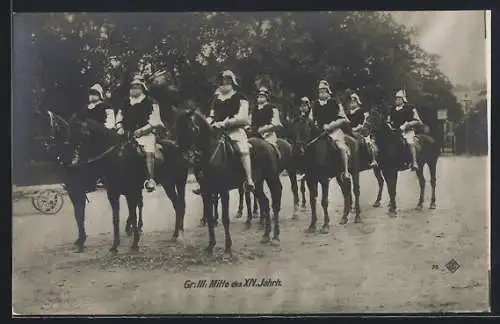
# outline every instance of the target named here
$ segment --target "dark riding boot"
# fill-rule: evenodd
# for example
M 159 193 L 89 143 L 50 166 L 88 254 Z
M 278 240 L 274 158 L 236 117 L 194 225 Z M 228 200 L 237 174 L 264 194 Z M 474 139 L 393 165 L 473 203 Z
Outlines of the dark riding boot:
M 412 171 L 416 171 L 418 170 L 418 166 L 416 154 L 416 149 L 415 144 L 409 144 L 412 156 L 412 162 L 411 169 Z
M 144 184 L 144 188 L 149 192 L 153 192 L 156 188 L 156 184 L 154 180 L 154 157 L 155 159 L 154 153 L 147 152 L 146 155 L 146 163 L 148 174 L 148 178 L 145 182 Z

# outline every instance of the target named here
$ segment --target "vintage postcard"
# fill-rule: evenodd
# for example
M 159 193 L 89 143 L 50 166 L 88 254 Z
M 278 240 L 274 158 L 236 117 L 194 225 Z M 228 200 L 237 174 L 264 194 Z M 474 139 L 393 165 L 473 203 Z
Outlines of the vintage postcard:
M 490 13 L 485 11 L 409 11 L 403 12 L 319 11 L 315 12 L 54 13 L 14 13 L 12 59 L 13 111 L 13 244 L 12 315 L 280 314 L 489 312 L 490 228 Z

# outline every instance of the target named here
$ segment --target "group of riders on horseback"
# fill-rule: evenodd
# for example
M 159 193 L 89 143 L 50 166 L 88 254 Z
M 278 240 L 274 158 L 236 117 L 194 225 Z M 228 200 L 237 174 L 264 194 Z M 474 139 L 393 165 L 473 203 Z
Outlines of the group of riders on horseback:
M 257 105 L 251 112 L 249 101 L 246 96 L 239 91 L 239 85 L 233 72 L 226 70 L 221 73 L 219 86 L 214 95 L 207 120 L 215 129 L 226 129 L 229 137 L 239 152 L 245 175 L 245 190 L 250 191 L 254 190 L 248 136 L 256 136 L 262 138 L 272 146 L 279 158 L 280 151 L 277 146 L 277 132 L 283 127 L 278 109 L 272 104 L 269 89 L 261 86 L 257 96 Z M 166 127 L 161 118 L 159 104 L 148 94 L 148 88 L 143 77 L 137 76 L 131 81 L 128 100 L 116 111 L 105 102 L 104 90 L 98 83 L 89 88 L 89 102 L 86 108 L 78 114 L 80 118 L 88 118 L 102 124 L 108 129 L 115 129 L 119 135 L 131 134 L 143 150 L 148 174 L 144 187 L 149 193 L 155 190 L 154 172 L 156 144 L 155 130 Z M 342 178 L 350 179 L 349 166 L 349 149 L 345 141 L 346 134 L 359 139 L 369 154 L 371 167 L 377 167 L 377 149 L 371 133 L 362 130 L 371 112 L 364 108 L 358 94 L 352 92 L 346 109 L 333 95 L 331 88 L 326 80 L 320 80 L 318 87 L 318 99 L 313 102 L 307 97 L 302 97 L 300 101 L 300 116 L 308 118 L 331 138 L 332 145 L 339 150 L 343 165 Z M 395 105 L 389 112 L 387 122 L 395 129 L 400 129 L 404 138 L 411 149 L 412 157 L 411 170 L 418 170 L 413 126 L 422 122 L 416 109 L 406 105 L 407 101 L 404 91 L 400 90 L 395 95 Z M 81 160 L 87 155 L 78 139 L 74 139 L 75 148 L 71 165 L 78 166 Z M 199 189 L 194 191 L 199 194 Z

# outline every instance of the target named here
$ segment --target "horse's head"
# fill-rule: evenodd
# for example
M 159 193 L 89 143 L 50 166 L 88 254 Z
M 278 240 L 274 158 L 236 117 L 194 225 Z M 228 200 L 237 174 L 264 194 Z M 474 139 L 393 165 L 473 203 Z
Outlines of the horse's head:
M 37 139 L 45 150 L 56 158 L 59 163 L 63 164 L 67 163 L 70 159 L 71 154 L 70 153 L 71 148 L 69 147 L 70 125 L 64 118 L 49 110 L 37 110 L 36 112 L 38 123 L 38 134 Z
M 311 141 L 313 137 L 314 127 L 312 122 L 307 117 L 303 116 L 299 116 L 293 119 L 289 125 L 289 131 L 291 142 L 292 140 L 294 155 L 300 156 L 304 155 L 306 150 L 307 144 Z

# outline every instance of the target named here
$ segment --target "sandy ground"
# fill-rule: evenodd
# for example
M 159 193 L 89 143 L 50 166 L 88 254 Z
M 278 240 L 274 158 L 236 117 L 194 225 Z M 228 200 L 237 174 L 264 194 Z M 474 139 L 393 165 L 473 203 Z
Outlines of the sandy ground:
M 284 189 L 280 247 L 262 246 L 259 242 L 261 233 L 256 225 L 248 231 L 244 229 L 243 220 L 231 219 L 234 256 L 229 262 L 221 258 L 224 239 L 222 225 L 217 230 L 216 256 L 208 257 L 201 251 L 208 241 L 206 228 L 198 228 L 202 201 L 190 192 L 194 185 L 188 185 L 184 242 L 170 243 L 174 220 L 171 205 L 161 189 L 145 197 L 144 232 L 139 253 L 128 252 L 129 239 L 123 234 L 121 250 L 115 257 L 108 252 L 112 238 L 111 211 L 103 191 L 92 193 L 87 211 L 87 251 L 82 254 L 72 253 L 72 243 L 76 237 L 76 228 L 69 199 L 58 215 L 42 215 L 35 212 L 27 198 L 14 201 L 13 236 L 13 309 L 18 314 L 134 314 L 232 313 L 410 312 L 488 311 L 488 265 L 489 261 L 486 158 L 443 157 L 438 166 L 437 210 L 413 211 L 418 197 L 417 177 L 410 172 L 400 173 L 398 188 L 399 216 L 393 219 L 388 217 L 386 208 L 371 208 L 375 195 L 376 181 L 371 173 L 361 175 L 361 200 L 363 224 L 338 225 L 342 200 L 337 184 L 332 181 L 329 211 L 335 222 L 327 235 L 303 233 L 310 219 L 309 211 L 301 212 L 299 221 L 290 220 L 292 208 L 288 179 L 283 178 Z M 281 280 L 281 287 L 183 288 L 186 281 L 222 279 L 232 283 L 247 278 Z M 453 258 L 461 265 L 455 273 L 451 273 L 445 266 Z M 231 195 L 231 213 L 236 213 L 237 191 Z M 122 197 L 122 231 L 126 214 L 125 201 Z M 426 208 L 431 188 L 427 183 Z M 388 196 L 384 190 L 384 206 Z

